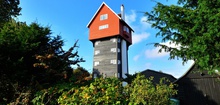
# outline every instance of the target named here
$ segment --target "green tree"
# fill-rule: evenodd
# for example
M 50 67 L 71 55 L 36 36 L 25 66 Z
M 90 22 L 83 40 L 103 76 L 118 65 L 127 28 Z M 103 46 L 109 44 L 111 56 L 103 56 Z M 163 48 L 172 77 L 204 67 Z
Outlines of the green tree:
M 42 74 L 41 75 L 37 75 L 35 76 L 37 81 L 41 83 L 41 85 L 43 85 L 42 83 L 46 84 L 51 85 L 50 83 L 57 83 L 58 80 L 67 80 L 67 81 L 74 75 L 73 72 L 73 67 L 72 69 L 71 65 L 78 65 L 78 63 L 83 62 L 84 62 L 83 58 L 79 57 L 78 52 L 79 51 L 73 51 L 78 47 L 77 44 L 78 41 L 76 41 L 74 45 L 66 51 L 64 51 L 62 47 L 63 45 L 63 41 L 60 36 L 57 36 L 49 41 L 47 46 L 43 53 L 39 54 L 35 54 L 35 56 L 38 61 L 38 62 L 33 64 L 34 67 L 39 69 L 37 69 L 38 74 Z
M 51 35 L 51 31 L 49 27 L 43 27 L 36 23 L 33 23 L 29 25 L 23 22 L 17 22 L 13 20 L 12 21 L 6 22 L 0 31 L 0 72 L 1 76 L 0 81 L 0 89 L 4 91 L 0 91 L 0 102 L 9 102 L 17 97 L 12 97 L 19 95 L 17 93 L 21 93 L 25 91 L 31 92 L 32 91 L 36 91 L 40 89 L 46 88 L 59 82 L 60 81 L 69 79 L 64 77 L 64 72 L 71 76 L 73 70 L 70 65 L 74 65 L 84 61 L 80 56 L 79 58 L 78 52 L 73 49 L 77 47 L 77 42 L 67 51 L 62 50 L 63 42 L 60 36 L 52 37 Z
M 0 26 L 2 26 L 4 22 L 10 21 L 9 20 L 13 17 L 17 17 L 16 16 L 20 15 L 21 7 L 19 7 L 20 1 L 18 0 L 0 0 L 0 15 L 1 13 L 0 18 Z
M 0 68 L 1 68 L 0 72 L 1 76 L 0 83 L 0 87 L 2 91 L 0 93 L 1 98 L 0 101 L 3 102 L 2 100 L 9 101 L 13 98 L 14 93 L 22 90 L 23 86 L 27 86 L 30 83 L 32 76 L 34 73 L 33 63 L 36 62 L 36 61 L 33 55 L 34 55 L 40 52 L 39 49 L 43 48 L 43 46 L 47 45 L 47 43 L 50 39 L 50 31 L 48 27 L 44 28 L 35 23 L 33 23 L 29 26 L 22 22 L 17 22 L 13 20 L 4 24 L 4 25 L 0 31 Z
M 162 42 L 170 41 L 170 42 L 181 46 L 177 48 L 173 48 L 159 43 L 155 43 L 155 46 L 157 47 L 161 47 L 160 53 L 163 50 L 170 53 L 170 59 L 178 58 L 178 57 L 182 58 L 184 64 L 189 60 L 195 60 L 196 64 L 198 64 L 202 69 L 206 69 L 210 73 L 217 69 L 220 70 L 220 42 L 220 32 L 219 34 L 220 25 L 219 27 L 220 21 L 220 1 L 218 0 L 178 0 L 177 5 L 165 5 L 158 2 L 151 12 L 146 12 L 146 16 L 148 17 L 148 22 L 152 23 L 152 27 L 158 29 L 156 36 L 162 37 Z
M 76 79 L 71 81 L 74 81 L 76 83 L 80 83 L 81 84 L 83 82 L 89 80 L 87 79 L 92 79 L 92 76 L 91 78 L 90 74 L 85 68 L 81 67 L 77 67 L 77 68 L 73 70 L 73 75 L 71 79 Z

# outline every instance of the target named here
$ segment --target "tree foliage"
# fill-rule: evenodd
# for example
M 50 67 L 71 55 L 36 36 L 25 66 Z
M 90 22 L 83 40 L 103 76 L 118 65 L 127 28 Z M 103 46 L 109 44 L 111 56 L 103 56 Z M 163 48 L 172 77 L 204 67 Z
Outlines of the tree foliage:
M 20 1 L 18 0 L 0 0 L 0 15 L 1 13 L 0 18 L 0 26 L 4 24 L 2 23 L 9 21 L 12 17 L 16 17 L 16 16 L 20 15 L 21 7 L 19 7 Z
M 71 104 L 76 105 L 80 104 L 93 105 L 97 105 L 101 104 L 101 105 L 105 104 L 114 105 L 118 104 L 119 105 L 126 101 L 123 98 L 122 89 L 122 85 L 120 81 L 116 78 L 105 78 L 107 79 L 101 78 L 97 78 L 99 79 L 95 79 L 92 83 L 91 81 L 90 85 L 79 87 L 75 87 L 66 92 L 65 92 L 60 96 L 58 100 L 59 104 Z
M 32 65 L 36 61 L 33 55 L 34 55 L 40 52 L 39 48 L 40 49 L 47 45 L 47 43 L 50 39 L 49 38 L 50 32 L 49 28 L 44 28 L 39 26 L 38 24 L 34 23 L 30 25 L 29 26 L 22 22 L 17 22 L 13 20 L 4 24 L 4 25 L 0 31 L 0 63 L 1 71 L 0 69 L 1 77 L 2 78 L 6 78 L 0 80 L 1 85 L 1 90 L 5 90 L 1 92 L 1 100 L 0 98 L 1 102 L 3 97 L 6 100 L 10 100 L 15 91 L 21 91 L 24 85 L 25 86 L 26 86 L 30 83 L 31 79 L 33 73 L 34 75 L 34 69 Z M 6 85 L 1 83 L 7 83 L 11 88 L 7 91 L 6 86 L 5 88 Z M 5 91 L 7 94 L 3 93 Z
M 72 82 L 73 85 L 65 85 L 63 84 L 58 86 L 63 86 L 61 87 L 57 87 L 57 86 L 42 90 L 36 94 L 34 99 L 32 100 L 33 104 L 59 104 L 64 105 L 69 104 L 76 105 L 80 104 L 85 105 L 83 104 L 90 105 L 124 105 L 166 105 L 170 103 L 170 99 L 169 98 L 177 93 L 177 92 L 174 88 L 175 84 L 171 83 L 166 79 L 165 78 L 161 79 L 159 84 L 156 84 L 152 82 L 153 78 L 146 78 L 142 75 L 138 74 L 131 83 L 124 87 L 122 86 L 122 82 L 117 78 L 96 78 L 95 80 L 87 82 L 90 84 L 80 85 L 76 85 L 76 84 Z
M 178 0 L 178 5 L 165 5 L 158 2 L 151 12 L 146 12 L 146 16 L 148 17 L 148 21 L 152 24 L 152 27 L 158 29 L 158 33 L 155 35 L 162 37 L 162 42 L 166 42 L 168 41 L 177 45 L 182 45 L 178 48 L 174 48 L 158 43 L 154 45 L 161 48 L 161 52 L 163 48 L 166 52 L 170 52 L 170 59 L 178 58 L 178 57 L 182 58 L 184 64 L 189 60 L 193 60 L 203 69 L 208 69 L 212 73 L 215 69 L 219 69 L 220 65 L 220 37 L 220 32 L 219 34 L 220 25 L 219 27 L 220 21 L 220 0 Z
M 51 37 L 51 31 L 49 27 L 43 27 L 36 23 L 33 23 L 29 25 L 23 22 L 19 22 L 12 20 L 5 23 L 0 32 L 0 72 L 1 76 L 0 81 L 0 89 L 3 91 L 0 91 L 0 102 L 18 101 L 14 99 L 18 96 L 23 92 L 29 91 L 27 92 L 37 91 L 40 89 L 47 88 L 61 81 L 68 81 L 73 74 L 71 65 L 76 65 L 80 62 L 84 61 L 80 56 L 79 58 L 78 51 L 74 48 L 78 47 L 76 41 L 70 49 L 66 51 L 62 49 L 63 41 L 60 36 Z

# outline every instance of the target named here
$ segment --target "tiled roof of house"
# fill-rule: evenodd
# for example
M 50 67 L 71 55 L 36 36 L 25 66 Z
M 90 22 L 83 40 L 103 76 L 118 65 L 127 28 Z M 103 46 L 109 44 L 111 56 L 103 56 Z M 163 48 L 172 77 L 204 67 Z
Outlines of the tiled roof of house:
M 164 72 L 160 72 L 153 70 L 148 69 L 146 70 L 145 70 L 141 72 L 140 73 L 144 75 L 145 75 L 146 78 L 148 78 L 152 76 L 154 77 L 153 82 L 158 83 L 159 83 L 160 79 L 164 77 L 168 79 L 169 80 L 171 81 L 169 82 L 173 82 L 177 79 L 176 78 L 169 74 L 163 73 Z

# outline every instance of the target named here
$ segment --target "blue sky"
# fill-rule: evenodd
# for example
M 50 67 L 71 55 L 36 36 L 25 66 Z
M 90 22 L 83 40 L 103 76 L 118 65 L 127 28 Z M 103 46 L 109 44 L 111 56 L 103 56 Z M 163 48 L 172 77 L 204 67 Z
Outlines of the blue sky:
M 50 26 L 53 33 L 53 35 L 61 35 L 65 42 L 64 49 L 68 49 L 73 45 L 76 40 L 79 40 L 79 46 L 78 50 L 80 56 L 84 58 L 87 61 L 79 64 L 90 72 L 92 71 L 93 63 L 93 48 L 92 44 L 88 39 L 88 34 L 89 30 L 86 26 L 101 4 L 104 2 L 116 13 L 120 13 L 120 7 L 122 3 L 125 8 L 126 21 L 135 31 L 132 36 L 133 40 L 133 44 L 129 48 L 128 54 L 129 66 L 129 73 L 131 74 L 142 71 L 147 69 L 151 69 L 156 71 L 160 71 L 171 74 L 177 78 L 183 75 L 188 69 L 192 65 L 193 61 L 189 61 L 188 63 L 183 66 L 182 61 L 176 60 L 168 60 L 169 56 L 169 53 L 158 53 L 158 48 L 156 48 L 152 45 L 147 45 L 145 44 L 156 42 L 160 42 L 162 38 L 156 38 L 154 34 L 158 31 L 154 29 L 146 22 L 144 22 L 147 18 L 143 12 L 150 12 L 155 4 L 156 3 L 151 0 L 104 0 L 63 0 L 63 1 L 57 0 L 20 0 L 20 6 L 22 7 L 21 16 L 17 17 L 19 21 L 24 21 L 29 24 L 32 22 L 37 22 L 43 26 Z M 168 3 L 167 0 L 160 0 L 160 2 L 167 4 L 176 4 L 177 0 L 170 0 Z

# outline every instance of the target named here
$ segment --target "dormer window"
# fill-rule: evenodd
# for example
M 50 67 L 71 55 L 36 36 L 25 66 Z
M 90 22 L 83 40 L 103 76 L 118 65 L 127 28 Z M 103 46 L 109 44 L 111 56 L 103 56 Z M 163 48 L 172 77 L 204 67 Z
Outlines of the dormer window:
M 100 20 L 104 20 L 108 19 L 108 14 L 104 14 L 100 16 Z
M 129 28 L 126 26 L 124 26 L 123 29 L 124 32 L 130 33 Z

